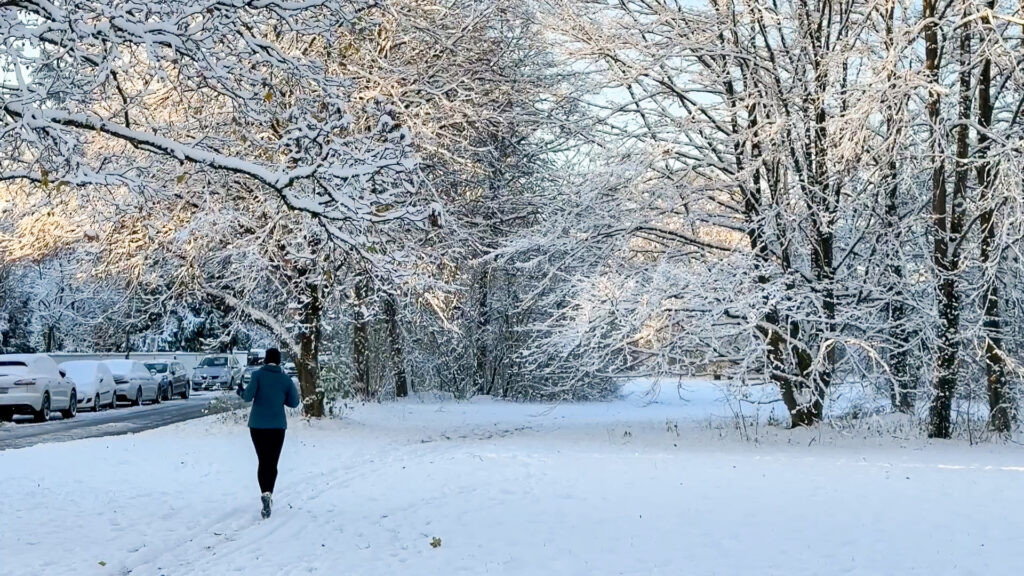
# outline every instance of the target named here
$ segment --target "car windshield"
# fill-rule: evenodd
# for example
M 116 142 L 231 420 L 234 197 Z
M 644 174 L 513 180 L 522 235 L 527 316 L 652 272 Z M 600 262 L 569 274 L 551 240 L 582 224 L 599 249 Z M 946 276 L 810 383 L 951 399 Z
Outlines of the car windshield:
M 28 367 L 25 362 L 17 361 L 0 361 L 0 375 L 25 375 L 28 371 Z
M 208 357 L 203 359 L 199 365 L 201 367 L 222 367 L 227 366 L 228 362 L 227 357 Z
M 146 363 L 146 367 L 152 372 L 161 374 L 166 373 L 168 369 L 168 365 L 165 363 Z

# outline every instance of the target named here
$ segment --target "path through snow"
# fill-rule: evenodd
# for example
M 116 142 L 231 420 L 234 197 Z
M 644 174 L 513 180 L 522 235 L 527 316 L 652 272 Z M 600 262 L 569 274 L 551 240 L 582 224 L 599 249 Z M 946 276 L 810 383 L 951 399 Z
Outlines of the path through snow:
M 466 403 L 413 401 L 355 406 L 340 421 L 309 423 L 294 418 L 287 437 L 273 518 L 260 522 L 253 452 L 242 419 L 235 414 L 210 417 L 136 435 L 82 440 L 0 453 L 3 511 L 0 520 L 0 575 L 55 575 L 210 576 L 361 575 L 464 575 L 943 574 L 1018 574 L 1022 562 L 1024 459 L 1017 445 L 969 446 L 876 436 L 849 437 L 818 431 L 762 430 L 760 443 L 742 440 L 711 385 L 694 385 L 684 403 L 666 391 L 652 403 L 638 395 L 610 403 L 552 406 L 513 404 L 482 399 Z

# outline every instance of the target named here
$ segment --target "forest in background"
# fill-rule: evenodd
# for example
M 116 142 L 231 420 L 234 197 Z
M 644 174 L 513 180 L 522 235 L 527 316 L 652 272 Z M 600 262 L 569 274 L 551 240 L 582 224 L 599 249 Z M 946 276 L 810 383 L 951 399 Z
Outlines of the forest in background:
M 920 414 L 928 436 L 948 438 L 962 422 L 957 401 L 976 397 L 993 432 L 1008 435 L 1015 426 L 1024 352 L 1024 117 L 1024 3 L 1017 1 L 774 0 L 769 2 L 668 0 L 320 0 L 0 1 L 0 96 L 0 330 L 4 352 L 151 349 L 209 350 L 278 344 L 297 362 L 306 414 L 318 417 L 338 397 L 388 398 L 421 389 L 522 399 L 595 400 L 614 394 L 616 378 L 637 375 L 704 375 L 777 385 L 793 427 L 822 421 L 830 390 L 851 383 L 874 390 L 895 412 Z

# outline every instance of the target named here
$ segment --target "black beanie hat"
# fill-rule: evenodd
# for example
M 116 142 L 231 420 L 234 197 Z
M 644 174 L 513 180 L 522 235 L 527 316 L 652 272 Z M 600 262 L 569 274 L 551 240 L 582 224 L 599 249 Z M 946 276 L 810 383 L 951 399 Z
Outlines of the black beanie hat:
M 281 355 L 280 351 L 276 348 L 270 348 L 266 350 L 264 361 L 264 364 L 281 364 Z

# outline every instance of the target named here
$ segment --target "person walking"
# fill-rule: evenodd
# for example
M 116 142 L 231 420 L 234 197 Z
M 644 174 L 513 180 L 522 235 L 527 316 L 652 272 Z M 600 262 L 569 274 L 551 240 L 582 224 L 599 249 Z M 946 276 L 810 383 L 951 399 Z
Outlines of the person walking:
M 284 406 L 294 408 L 299 405 L 299 396 L 292 379 L 280 368 L 281 356 L 279 349 L 271 348 L 265 352 L 264 365 L 252 374 L 249 384 L 243 388 L 240 383 L 237 392 L 245 401 L 253 403 L 248 424 L 252 441 L 258 458 L 258 466 L 257 477 L 261 492 L 262 518 L 267 519 L 271 515 L 272 497 L 278 472 L 277 467 L 284 440 L 287 423 Z

